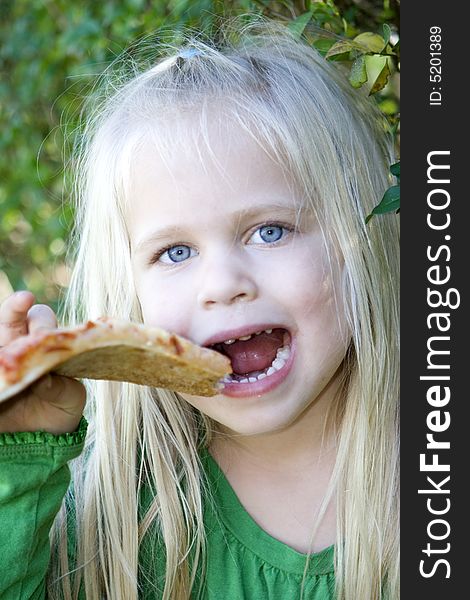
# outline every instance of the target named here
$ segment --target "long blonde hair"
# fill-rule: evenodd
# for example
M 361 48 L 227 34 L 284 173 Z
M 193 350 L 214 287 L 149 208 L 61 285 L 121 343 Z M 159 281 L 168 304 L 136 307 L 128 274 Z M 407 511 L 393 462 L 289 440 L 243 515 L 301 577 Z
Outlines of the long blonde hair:
M 228 26 L 215 45 L 197 36 L 188 37 L 183 50 L 166 45 L 145 46 L 143 67 L 130 52 L 117 76 L 106 73 L 108 82 L 83 126 L 74 162 L 76 210 L 74 271 L 66 302 L 68 323 L 106 315 L 142 321 L 132 275 L 130 249 L 125 220 L 132 159 L 141 142 L 154 136 L 161 152 L 184 149 L 187 128 L 179 125 L 188 113 L 207 144 L 207 122 L 223 113 L 252 135 L 295 180 L 317 217 L 332 254 L 340 253 L 344 260 L 343 287 L 352 340 L 347 356 L 344 398 L 334 408 L 338 426 L 338 453 L 334 476 L 338 499 L 337 537 L 335 565 L 338 600 L 398 599 L 398 223 L 394 215 L 374 219 L 366 226 L 365 218 L 390 184 L 388 170 L 392 155 L 380 113 L 313 49 L 290 34 L 284 26 L 260 21 L 245 27 Z M 159 559 L 165 563 L 163 599 L 186 600 L 195 590 L 195 573 L 204 566 L 203 481 L 197 450 L 209 443 L 213 424 L 173 392 L 108 382 L 88 382 L 90 429 L 85 453 L 74 463 L 74 516 L 64 507 L 55 525 L 56 561 L 50 592 L 73 599 L 83 584 L 87 598 L 137 599 L 140 579 L 139 548 L 145 534 L 158 531 L 165 546 Z M 66 531 L 75 521 L 77 534 L 77 559 L 74 567 L 67 560 Z M 143 514 L 139 499 L 144 484 L 154 491 L 152 502 Z

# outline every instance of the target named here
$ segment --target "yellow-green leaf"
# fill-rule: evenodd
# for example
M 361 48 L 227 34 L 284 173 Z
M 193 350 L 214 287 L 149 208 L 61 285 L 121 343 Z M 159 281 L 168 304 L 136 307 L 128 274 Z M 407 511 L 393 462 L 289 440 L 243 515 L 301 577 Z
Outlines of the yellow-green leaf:
M 385 60 L 385 64 L 377 77 L 369 93 L 371 95 L 383 89 L 388 82 L 391 72 L 388 64 L 388 60 Z
M 359 44 L 363 47 L 369 52 L 374 54 L 379 53 L 383 50 L 386 45 L 384 39 L 380 35 L 370 32 L 364 32 L 355 37 L 354 41 Z
M 366 82 L 368 78 L 366 64 L 364 54 L 355 60 L 351 68 L 349 79 L 350 83 L 354 88 L 358 88 L 362 86 Z
M 359 47 L 349 40 L 342 40 L 335 43 L 328 51 L 325 57 L 327 59 L 333 56 L 345 53 L 357 48 Z

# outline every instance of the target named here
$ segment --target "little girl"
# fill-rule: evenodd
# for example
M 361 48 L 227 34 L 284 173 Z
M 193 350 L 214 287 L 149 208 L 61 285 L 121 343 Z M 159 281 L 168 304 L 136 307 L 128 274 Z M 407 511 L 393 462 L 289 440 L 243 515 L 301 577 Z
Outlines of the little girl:
M 365 600 L 398 599 L 398 449 L 397 445 L 398 347 L 398 219 L 392 215 L 364 221 L 390 184 L 387 173 L 393 159 L 380 115 L 329 63 L 279 25 L 267 24 L 244 29 L 233 44 L 228 37 L 218 47 L 196 40 L 140 70 L 132 63 L 126 78 L 110 82 L 86 124 L 77 161 L 77 206 L 75 267 L 67 300 L 69 324 L 106 314 L 165 328 L 230 356 L 233 371 L 216 397 L 205 398 L 116 382 L 87 382 L 87 419 L 82 418 L 86 389 L 77 381 L 50 375 L 0 408 L 1 597 L 6 599 L 59 598 L 260 600 L 265 599 Z M 0 307 L 0 346 L 41 327 L 57 326 L 53 312 L 24 291 L 11 295 Z M 67 462 L 74 458 L 72 484 L 64 501 L 70 476 Z

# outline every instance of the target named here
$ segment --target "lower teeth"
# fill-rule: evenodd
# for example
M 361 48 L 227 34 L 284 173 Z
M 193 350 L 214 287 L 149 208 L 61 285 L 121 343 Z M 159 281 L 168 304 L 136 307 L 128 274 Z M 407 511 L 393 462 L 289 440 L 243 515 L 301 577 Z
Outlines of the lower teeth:
M 244 375 L 238 375 L 233 373 L 223 378 L 222 383 L 253 383 L 270 376 L 284 367 L 291 352 L 290 346 L 286 345 L 278 349 L 276 356 L 271 365 L 262 371 L 255 375 L 252 373 Z

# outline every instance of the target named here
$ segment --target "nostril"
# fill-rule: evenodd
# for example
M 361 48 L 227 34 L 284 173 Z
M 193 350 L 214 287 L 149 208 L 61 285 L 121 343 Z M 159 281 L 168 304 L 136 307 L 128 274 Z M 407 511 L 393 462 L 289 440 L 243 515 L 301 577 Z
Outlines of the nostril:
M 200 290 L 198 296 L 198 304 L 207 308 L 212 308 L 216 305 L 223 305 L 228 306 L 236 303 L 245 302 L 256 298 L 258 294 L 257 286 L 254 280 L 244 274 L 237 273 L 235 269 L 226 268 L 217 272 L 211 272 L 211 276 L 203 277 L 200 282 Z
M 233 298 L 233 301 L 242 301 L 247 300 L 248 296 L 246 293 L 241 293 L 237 295 Z

